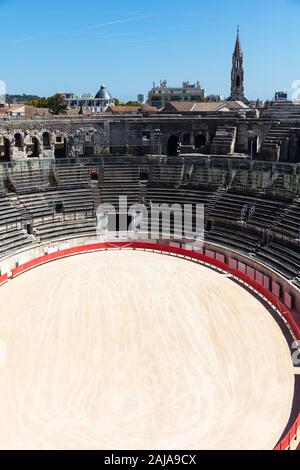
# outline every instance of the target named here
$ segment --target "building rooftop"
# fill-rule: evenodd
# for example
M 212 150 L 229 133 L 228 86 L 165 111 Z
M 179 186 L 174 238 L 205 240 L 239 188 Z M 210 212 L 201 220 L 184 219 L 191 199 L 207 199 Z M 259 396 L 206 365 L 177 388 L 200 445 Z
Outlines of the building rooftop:
M 100 89 L 99 90 L 95 96 L 96 100 L 97 99 L 111 100 L 112 98 L 112 97 L 108 91 L 105 85 L 101 85 Z

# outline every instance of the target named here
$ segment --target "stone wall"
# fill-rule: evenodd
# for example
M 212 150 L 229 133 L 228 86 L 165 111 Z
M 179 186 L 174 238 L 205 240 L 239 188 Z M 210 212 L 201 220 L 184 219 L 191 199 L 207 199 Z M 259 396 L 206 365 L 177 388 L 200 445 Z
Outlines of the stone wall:
M 249 155 L 249 130 L 255 135 L 254 152 L 261 159 L 266 159 L 275 161 L 300 162 L 300 128 L 290 128 L 284 127 L 284 139 L 274 142 L 273 135 L 274 131 L 273 124 L 269 121 L 257 118 L 254 119 L 222 116 L 210 117 L 172 115 L 160 115 L 112 116 L 100 115 L 89 118 L 83 117 L 70 118 L 64 117 L 56 117 L 30 120 L 12 119 L 8 121 L 0 121 L 0 162 L 12 160 L 26 160 L 32 158 L 71 158 L 92 155 L 103 155 L 107 154 L 118 155 L 132 154 L 137 155 L 154 155 L 159 153 L 173 155 L 177 153 L 191 153 L 212 154 L 212 149 L 217 148 L 220 155 L 225 155 L 229 154 L 228 145 L 213 145 L 217 132 L 222 136 L 222 129 L 236 128 L 236 136 L 230 149 L 230 153 Z M 263 147 L 264 142 L 268 142 L 268 146 Z M 278 122 L 279 130 L 282 126 Z

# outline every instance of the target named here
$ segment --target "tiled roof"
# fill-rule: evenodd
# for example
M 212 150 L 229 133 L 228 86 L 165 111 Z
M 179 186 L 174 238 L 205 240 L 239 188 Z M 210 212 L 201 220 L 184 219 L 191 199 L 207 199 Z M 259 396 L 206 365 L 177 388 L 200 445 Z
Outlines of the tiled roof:
M 233 110 L 246 109 L 244 103 L 236 101 L 221 101 L 219 102 L 169 102 L 162 111 L 164 113 L 172 112 L 183 113 L 196 113 L 215 112 L 224 111 L 229 110 L 227 111 Z
M 2 108 L 0 108 L 0 114 L 4 115 L 11 116 L 15 114 L 19 114 L 26 117 L 27 118 L 31 118 L 35 116 L 44 116 L 49 115 L 49 110 L 46 108 L 35 108 L 35 107 L 24 104 L 13 104 L 8 107 Z
M 107 110 L 107 112 L 120 113 L 130 113 L 149 112 L 157 112 L 159 111 L 155 108 L 149 105 L 144 105 L 128 106 L 124 105 L 126 106 L 110 106 Z

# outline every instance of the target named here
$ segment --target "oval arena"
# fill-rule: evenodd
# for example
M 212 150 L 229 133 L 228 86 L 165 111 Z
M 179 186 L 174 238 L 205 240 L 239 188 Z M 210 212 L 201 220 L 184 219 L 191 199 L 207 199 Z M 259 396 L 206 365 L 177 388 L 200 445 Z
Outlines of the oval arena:
M 232 169 L 210 165 L 187 168 L 191 162 L 176 158 L 171 162 L 129 159 L 122 163 L 117 159 L 69 166 L 53 164 L 45 168 L 40 163 L 30 169 L 6 168 L 2 175 L 1 211 L 0 344 L 0 406 L 5 425 L 1 427 L 0 448 L 41 449 L 279 449 L 296 449 L 299 427 L 299 367 L 295 342 L 300 336 L 296 225 L 292 210 L 297 211 L 297 195 L 276 186 L 262 196 L 260 189 L 251 192 L 248 187 L 228 188 L 225 184 Z M 134 241 L 96 230 L 98 203 L 115 204 L 118 195 L 128 194 L 130 204 L 203 202 L 205 209 L 205 234 L 203 247 L 195 247 L 189 239 L 175 233 L 166 241 L 161 234 L 155 239 L 145 241 L 136 232 Z M 241 170 L 244 182 L 253 168 Z M 256 209 L 251 217 L 245 208 L 246 204 Z

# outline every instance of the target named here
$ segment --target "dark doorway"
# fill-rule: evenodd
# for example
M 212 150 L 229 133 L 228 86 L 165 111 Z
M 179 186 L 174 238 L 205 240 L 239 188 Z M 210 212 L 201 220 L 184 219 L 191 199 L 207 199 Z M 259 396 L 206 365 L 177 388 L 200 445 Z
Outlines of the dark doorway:
M 51 145 L 50 138 L 50 134 L 48 132 L 44 132 L 43 137 L 43 148 L 46 149 L 50 149 Z
M 206 136 L 202 134 L 200 134 L 196 136 L 195 143 L 195 148 L 199 149 L 206 146 Z
M 11 159 L 11 152 L 9 139 L 5 138 L 3 138 L 3 142 L 1 146 L 0 144 L 0 157 L 2 162 L 9 162 Z
M 112 213 L 108 215 L 108 231 L 111 232 L 119 232 L 120 230 L 124 231 L 122 230 L 128 231 L 133 222 L 133 216 L 128 214 Z
M 33 145 L 33 149 L 32 156 L 34 158 L 38 158 L 40 153 L 40 145 L 38 140 L 35 136 L 32 140 Z
M 64 211 L 64 205 L 62 200 L 58 200 L 54 201 L 54 210 L 56 214 L 62 214 Z
M 14 138 L 15 140 L 15 147 L 19 149 L 20 151 L 23 147 L 23 139 L 21 134 L 20 133 L 16 133 Z
M 97 168 L 91 168 L 91 180 L 96 181 L 99 179 L 98 174 Z
M 168 156 L 178 156 L 179 154 L 179 139 L 177 136 L 173 135 L 169 137 L 168 142 Z
M 248 139 L 248 155 L 257 156 L 258 152 L 258 138 L 259 137 L 255 136 Z
M 92 146 L 85 146 L 85 156 L 90 156 L 94 155 L 95 151 L 94 153 L 94 147 Z
M 38 140 L 35 136 L 34 138 L 33 136 L 31 144 L 27 145 L 27 156 L 31 158 L 39 158 L 40 152 L 40 145 Z
M 58 159 L 66 159 L 67 157 L 67 146 L 66 139 L 61 137 L 57 137 L 55 147 L 55 158 Z

